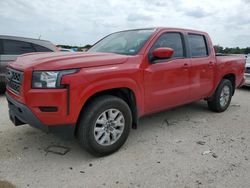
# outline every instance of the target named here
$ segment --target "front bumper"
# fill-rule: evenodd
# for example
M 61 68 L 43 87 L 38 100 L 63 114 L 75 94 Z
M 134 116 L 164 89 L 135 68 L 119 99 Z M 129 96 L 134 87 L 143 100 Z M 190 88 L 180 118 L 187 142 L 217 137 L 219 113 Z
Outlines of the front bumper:
M 7 93 L 6 92 L 6 97 L 8 102 L 9 112 L 9 116 L 14 125 L 19 126 L 19 125 L 28 124 L 43 131 L 48 132 L 57 132 L 62 133 L 66 135 L 70 134 L 70 135 L 74 133 L 74 130 L 75 126 L 73 125 L 64 125 L 48 126 L 42 123 L 30 109 L 25 105 L 19 102 L 14 99 Z
M 245 77 L 245 81 L 244 85 L 246 86 L 250 86 L 250 73 L 245 73 L 244 76 Z

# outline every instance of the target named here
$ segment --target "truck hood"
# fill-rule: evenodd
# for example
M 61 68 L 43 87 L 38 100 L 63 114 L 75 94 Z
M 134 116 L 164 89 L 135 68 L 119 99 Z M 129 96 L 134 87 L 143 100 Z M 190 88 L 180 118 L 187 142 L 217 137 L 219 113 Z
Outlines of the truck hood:
M 35 70 L 60 70 L 78 68 L 83 68 L 109 65 L 120 64 L 125 63 L 128 58 L 127 56 L 110 53 L 95 53 L 61 52 L 51 52 L 49 53 L 32 53 L 19 56 L 15 62 L 11 63 L 11 66 L 15 68 L 20 70 L 24 70 L 29 68 L 33 68 Z

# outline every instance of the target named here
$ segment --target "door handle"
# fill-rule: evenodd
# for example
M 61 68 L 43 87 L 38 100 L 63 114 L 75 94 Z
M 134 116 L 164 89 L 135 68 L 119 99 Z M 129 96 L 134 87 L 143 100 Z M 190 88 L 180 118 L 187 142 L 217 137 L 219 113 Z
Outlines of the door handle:
M 184 70 L 188 70 L 188 63 L 184 63 L 183 68 Z
M 214 63 L 211 61 L 210 61 L 208 65 L 211 69 L 212 68 Z

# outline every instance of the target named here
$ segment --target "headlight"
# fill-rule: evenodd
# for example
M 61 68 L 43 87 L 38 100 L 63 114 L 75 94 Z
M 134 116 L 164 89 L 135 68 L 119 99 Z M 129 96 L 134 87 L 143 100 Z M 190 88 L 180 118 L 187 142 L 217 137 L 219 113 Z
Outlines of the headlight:
M 60 88 L 62 87 L 60 83 L 61 81 L 62 76 L 75 73 L 79 71 L 79 69 L 72 69 L 72 70 L 54 71 L 34 71 L 32 77 L 32 88 Z

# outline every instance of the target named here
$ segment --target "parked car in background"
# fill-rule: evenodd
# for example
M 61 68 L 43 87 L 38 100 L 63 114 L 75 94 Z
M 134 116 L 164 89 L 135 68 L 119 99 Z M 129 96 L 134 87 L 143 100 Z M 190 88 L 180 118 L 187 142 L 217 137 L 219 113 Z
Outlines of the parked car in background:
M 245 77 L 245 86 L 249 86 L 250 88 L 250 54 L 248 54 L 247 57 L 246 62 Z
M 3 93 L 5 90 L 5 82 L 6 68 L 8 64 L 12 61 L 16 60 L 17 56 L 23 54 L 27 53 L 40 52 L 50 52 L 57 51 L 57 47 L 50 42 L 45 40 L 27 38 L 11 36 L 0 35 L 0 93 Z

